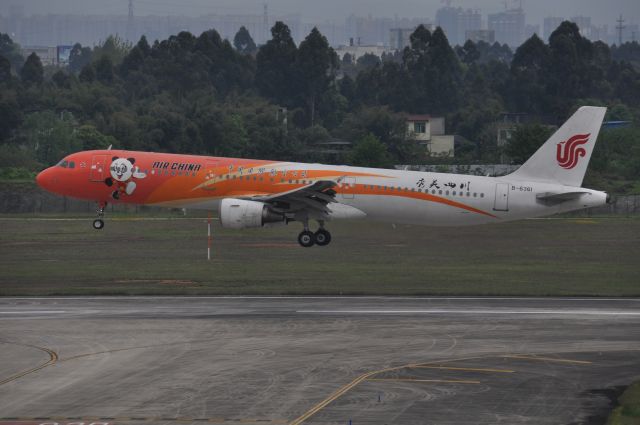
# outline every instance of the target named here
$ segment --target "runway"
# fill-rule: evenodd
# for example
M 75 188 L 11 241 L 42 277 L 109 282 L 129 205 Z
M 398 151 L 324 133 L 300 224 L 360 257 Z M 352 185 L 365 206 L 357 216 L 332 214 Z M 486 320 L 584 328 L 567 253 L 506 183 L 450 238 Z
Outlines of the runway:
M 603 424 L 616 395 L 630 382 L 640 379 L 640 299 L 519 298 L 301 297 L 56 297 L 52 298 L 0 298 L 0 423 L 168 424 L 209 423 L 258 424 L 408 424 Z

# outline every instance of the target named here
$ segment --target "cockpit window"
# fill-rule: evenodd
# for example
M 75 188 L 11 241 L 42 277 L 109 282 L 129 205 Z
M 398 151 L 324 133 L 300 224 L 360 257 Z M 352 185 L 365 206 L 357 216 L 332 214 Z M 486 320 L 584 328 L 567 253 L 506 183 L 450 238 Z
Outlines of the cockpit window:
M 68 161 L 66 160 L 61 160 L 58 164 L 58 166 L 65 168 L 69 167 L 68 166 Z
M 74 161 L 70 161 L 69 164 L 69 168 L 73 169 L 74 167 L 75 169 L 75 163 Z

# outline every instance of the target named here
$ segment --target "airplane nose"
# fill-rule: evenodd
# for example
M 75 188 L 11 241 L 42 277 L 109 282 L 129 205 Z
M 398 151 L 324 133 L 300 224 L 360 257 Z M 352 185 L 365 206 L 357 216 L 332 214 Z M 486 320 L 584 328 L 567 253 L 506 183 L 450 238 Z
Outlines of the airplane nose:
M 36 183 L 43 189 L 48 191 L 52 191 L 53 183 L 52 169 L 48 168 L 37 174 L 36 179 Z

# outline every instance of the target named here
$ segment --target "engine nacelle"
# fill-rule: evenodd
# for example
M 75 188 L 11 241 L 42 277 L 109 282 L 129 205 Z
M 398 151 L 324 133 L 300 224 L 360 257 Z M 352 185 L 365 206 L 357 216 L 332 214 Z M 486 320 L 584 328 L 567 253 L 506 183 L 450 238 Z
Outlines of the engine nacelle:
M 285 221 L 284 215 L 272 211 L 265 203 L 253 201 L 235 199 L 231 198 L 226 198 L 221 201 L 220 206 L 219 213 L 221 225 L 226 228 L 232 228 L 236 229 L 261 227 L 268 223 L 276 223 Z

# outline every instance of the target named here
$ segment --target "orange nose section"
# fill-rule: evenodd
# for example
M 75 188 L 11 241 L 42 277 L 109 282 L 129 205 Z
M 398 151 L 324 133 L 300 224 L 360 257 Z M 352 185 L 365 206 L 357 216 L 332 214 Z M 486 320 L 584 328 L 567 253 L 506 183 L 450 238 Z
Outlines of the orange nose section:
M 55 183 L 56 177 L 54 177 L 55 172 L 51 168 L 47 168 L 41 172 L 36 176 L 36 181 L 38 185 L 43 189 L 52 192 L 54 192 Z

